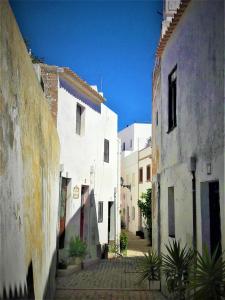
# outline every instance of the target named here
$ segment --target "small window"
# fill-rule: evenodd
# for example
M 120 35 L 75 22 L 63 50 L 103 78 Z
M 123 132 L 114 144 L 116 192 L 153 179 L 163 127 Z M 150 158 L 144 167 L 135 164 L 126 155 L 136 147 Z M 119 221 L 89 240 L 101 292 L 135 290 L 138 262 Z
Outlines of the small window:
M 156 126 L 158 126 L 158 110 L 156 113 Z
M 109 140 L 105 139 L 104 140 L 104 162 L 110 163 L 109 162 Z
M 132 210 L 132 220 L 136 219 L 135 218 L 135 207 L 133 205 Z
M 125 151 L 125 142 L 123 142 L 122 145 L 122 151 Z
M 76 114 L 76 132 L 78 135 L 82 135 L 84 132 L 84 109 L 85 111 L 84 107 L 83 107 L 77 103 Z
M 139 168 L 139 183 L 142 183 L 143 181 L 143 168 Z
M 132 138 L 130 141 L 130 148 L 132 148 Z
M 98 204 L 98 223 L 102 223 L 103 221 L 103 201 L 99 201 Z
M 177 92 L 177 77 L 176 70 L 177 72 L 177 67 L 175 67 L 168 77 L 168 113 L 168 132 L 169 132 L 175 128 L 177 124 L 176 112 Z
M 169 236 L 175 238 L 175 213 L 174 196 L 174 187 L 169 187 L 168 190 L 168 220 Z
M 151 166 L 149 165 L 147 165 L 146 170 L 146 180 L 149 181 L 151 180 Z

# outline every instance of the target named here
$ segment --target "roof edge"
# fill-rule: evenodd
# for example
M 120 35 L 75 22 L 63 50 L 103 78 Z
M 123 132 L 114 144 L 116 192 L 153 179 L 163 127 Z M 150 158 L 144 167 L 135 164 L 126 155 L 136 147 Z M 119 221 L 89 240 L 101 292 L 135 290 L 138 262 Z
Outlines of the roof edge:
M 189 4 L 192 0 L 182 0 L 167 29 L 164 35 L 160 39 L 159 44 L 156 51 L 156 56 L 160 58 L 166 46 L 168 41 L 175 30 L 177 25 L 182 17 L 187 8 Z

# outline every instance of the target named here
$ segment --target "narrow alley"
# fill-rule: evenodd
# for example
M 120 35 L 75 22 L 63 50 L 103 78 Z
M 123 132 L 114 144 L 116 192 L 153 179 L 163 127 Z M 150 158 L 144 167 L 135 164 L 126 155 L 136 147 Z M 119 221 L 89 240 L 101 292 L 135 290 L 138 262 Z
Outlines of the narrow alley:
M 165 298 L 157 291 L 149 291 L 147 281 L 137 285 L 138 277 L 137 268 L 138 260 L 144 255 L 143 252 L 147 252 L 149 248 L 146 239 L 141 239 L 130 233 L 128 233 L 128 248 L 126 257 L 119 258 L 105 259 L 94 265 L 73 274 L 63 277 L 58 277 L 56 283 L 57 285 L 55 298 L 56 300 L 79 299 L 79 300 L 88 299 L 96 300 L 100 299 L 129 300 L 127 299 L 142 300 L 162 300 Z

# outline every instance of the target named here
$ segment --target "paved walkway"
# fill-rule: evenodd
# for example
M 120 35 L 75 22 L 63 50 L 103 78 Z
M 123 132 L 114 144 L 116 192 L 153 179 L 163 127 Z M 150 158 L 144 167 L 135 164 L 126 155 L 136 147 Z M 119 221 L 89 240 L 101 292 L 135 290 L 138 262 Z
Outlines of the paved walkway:
M 57 279 L 57 287 L 55 299 L 59 300 L 76 299 L 83 300 L 87 299 L 94 300 L 138 300 L 160 300 L 164 299 L 160 293 L 156 291 L 148 291 L 148 282 L 144 282 L 141 284 L 137 284 L 138 278 L 138 274 L 136 270 L 137 263 L 141 256 L 148 248 L 146 242 L 129 234 L 128 257 L 105 260 L 101 260 L 99 264 L 95 265 L 71 275 Z

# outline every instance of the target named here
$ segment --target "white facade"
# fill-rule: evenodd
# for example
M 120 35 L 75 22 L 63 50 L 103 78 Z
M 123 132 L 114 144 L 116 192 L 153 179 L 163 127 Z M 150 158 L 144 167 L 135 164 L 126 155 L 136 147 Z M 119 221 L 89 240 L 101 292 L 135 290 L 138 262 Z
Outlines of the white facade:
M 119 170 L 120 163 L 118 153 L 119 142 L 117 136 L 117 115 L 101 102 L 105 100 L 95 89 L 89 86 L 70 70 L 65 68 L 58 68 L 57 127 L 60 141 L 61 151 L 60 155 L 61 173 L 61 180 L 62 184 L 61 191 L 60 228 L 60 248 L 67 247 L 71 237 L 79 236 L 87 243 L 88 249 L 88 258 L 94 258 L 100 255 L 98 245 L 102 245 L 106 244 L 110 241 L 118 239 L 120 230 L 119 209 L 118 203 L 120 194 L 119 181 Z M 107 159 L 104 158 L 104 147 L 105 139 L 109 146 L 109 155 Z M 78 109 L 80 109 L 80 118 Z
M 144 231 L 145 223 L 141 215 L 140 210 L 138 206 L 138 201 L 141 197 L 142 193 L 146 193 L 146 189 L 151 188 L 151 145 L 147 143 L 150 141 L 151 133 L 151 124 L 134 124 L 121 131 L 118 135 L 121 140 L 121 175 L 122 179 L 121 196 L 121 216 L 126 225 L 127 229 L 135 234 L 138 231 Z M 142 181 L 140 181 L 139 171 L 142 167 Z M 147 166 L 150 171 L 150 177 L 147 178 Z M 123 144 L 125 141 L 125 151 L 123 151 Z M 133 147 L 130 147 L 131 143 L 130 144 L 131 139 Z
M 140 150 L 144 148 L 148 145 L 148 139 L 151 137 L 152 133 L 152 128 L 151 124 L 145 123 L 135 123 L 129 126 L 128 126 L 119 132 L 118 135 L 121 141 L 121 149 L 123 156 L 129 155 L 131 153 Z

